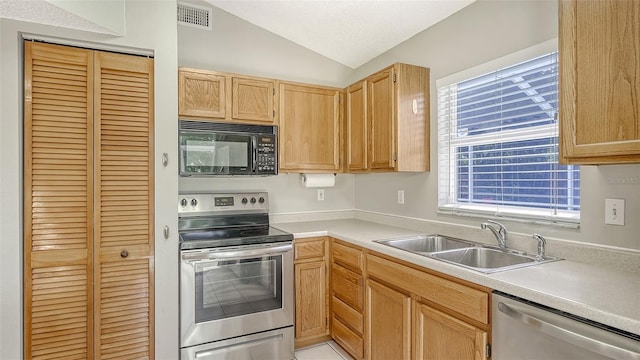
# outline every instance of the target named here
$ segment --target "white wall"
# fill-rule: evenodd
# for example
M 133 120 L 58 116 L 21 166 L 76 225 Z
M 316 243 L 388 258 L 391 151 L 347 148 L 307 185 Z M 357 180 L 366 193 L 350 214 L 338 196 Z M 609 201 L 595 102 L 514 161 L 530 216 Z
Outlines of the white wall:
M 209 31 L 181 25 L 178 27 L 179 49 L 178 56 L 179 66 L 184 66 L 250 75 L 322 85 L 342 87 L 346 78 L 351 74 L 351 69 L 303 47 L 245 21 L 218 8 L 213 7 L 212 18 L 213 30 Z M 211 7 L 207 3 L 197 0 L 190 0 L 189 3 Z
M 350 83 L 396 61 L 431 67 L 431 172 L 423 174 L 376 174 L 355 176 L 355 205 L 356 209 L 474 226 L 478 226 L 482 219 L 465 219 L 453 216 L 440 216 L 436 214 L 438 200 L 437 191 L 437 92 L 434 84 L 437 79 L 506 55 L 553 38 L 557 36 L 557 2 L 544 0 L 534 1 L 494 1 L 480 0 L 357 69 L 351 77 Z M 640 250 L 640 165 L 618 166 L 582 166 L 581 171 L 581 228 L 577 230 L 565 230 L 555 227 L 535 226 L 504 222 L 510 230 L 529 234 L 536 232 L 557 238 Z M 604 225 L 604 198 L 624 198 L 626 202 L 626 226 Z M 398 205 L 396 199 L 396 189 L 405 189 L 405 205 Z M 626 179 L 635 179 L 635 183 L 617 183 Z
M 177 209 L 176 205 L 178 188 L 177 173 L 177 57 L 176 0 L 155 1 L 151 7 L 149 1 L 127 0 L 126 5 L 127 36 L 112 38 L 102 35 L 4 19 L 0 19 L 0 94 L 0 190 L 0 360 L 22 359 L 22 218 L 21 213 L 22 157 L 22 58 L 19 32 L 24 32 L 93 42 L 98 46 L 105 43 L 155 51 L 155 123 L 156 165 L 155 199 L 156 241 L 155 246 L 156 306 L 156 359 L 178 359 L 178 275 L 177 264 Z M 163 151 L 170 155 L 170 166 L 164 169 L 159 160 Z M 165 224 L 170 226 L 172 233 L 167 241 L 162 236 L 162 229 Z
M 346 78 L 350 75 L 352 70 L 347 67 L 262 29 L 224 11 L 214 7 L 212 13 L 213 31 L 208 31 L 186 26 L 178 25 L 178 58 L 179 66 L 184 66 L 292 81 L 342 87 Z M 316 189 L 302 187 L 299 174 L 280 174 L 276 176 L 252 178 L 219 178 L 213 179 L 179 178 L 179 191 L 208 191 L 253 190 L 268 191 L 270 195 L 270 213 L 277 214 L 313 211 L 324 211 L 353 209 L 354 203 L 353 174 L 338 174 L 335 187 L 325 189 L 325 201 L 317 201 Z M 189 1 L 195 5 L 210 6 L 203 2 Z

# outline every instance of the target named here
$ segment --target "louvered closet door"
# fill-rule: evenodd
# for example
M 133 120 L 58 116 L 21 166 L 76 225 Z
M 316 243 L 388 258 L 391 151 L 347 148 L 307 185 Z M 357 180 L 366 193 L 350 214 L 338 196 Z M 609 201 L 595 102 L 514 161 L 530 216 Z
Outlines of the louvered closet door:
M 153 358 L 153 312 L 153 243 L 153 198 L 154 194 L 153 167 L 153 63 L 151 59 L 108 53 L 95 53 L 95 98 L 94 102 L 95 162 L 96 171 L 95 180 L 95 337 L 96 359 L 144 359 Z
M 93 91 L 92 51 L 44 44 L 25 42 L 24 195 L 24 261 L 25 359 L 86 359 L 92 356 L 92 329 L 92 226 L 93 216 L 92 173 L 92 136 L 91 121 L 93 110 L 90 99 Z

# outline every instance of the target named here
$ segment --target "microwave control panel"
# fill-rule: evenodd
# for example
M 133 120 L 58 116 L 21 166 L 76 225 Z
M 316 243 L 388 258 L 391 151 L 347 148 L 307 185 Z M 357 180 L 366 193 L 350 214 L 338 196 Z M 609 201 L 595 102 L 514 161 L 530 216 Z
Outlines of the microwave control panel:
M 256 138 L 256 148 L 257 152 L 256 159 L 256 173 L 273 174 L 277 174 L 276 139 L 276 135 L 258 135 Z

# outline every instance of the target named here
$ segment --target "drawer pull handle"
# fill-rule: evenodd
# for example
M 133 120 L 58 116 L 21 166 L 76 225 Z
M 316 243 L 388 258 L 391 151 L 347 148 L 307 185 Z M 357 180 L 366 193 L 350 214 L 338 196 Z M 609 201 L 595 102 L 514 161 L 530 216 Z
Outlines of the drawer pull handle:
M 127 258 L 129 254 L 127 250 L 122 250 L 120 254 L 121 257 L 123 258 Z

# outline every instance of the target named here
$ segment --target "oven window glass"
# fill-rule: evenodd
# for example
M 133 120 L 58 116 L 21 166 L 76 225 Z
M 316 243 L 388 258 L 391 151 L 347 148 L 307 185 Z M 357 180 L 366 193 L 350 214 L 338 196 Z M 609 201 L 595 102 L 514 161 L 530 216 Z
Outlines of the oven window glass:
M 282 255 L 270 256 L 224 261 L 218 261 L 200 264 L 196 268 L 195 281 L 196 285 L 195 308 L 195 318 L 197 323 L 234 317 L 282 308 Z

